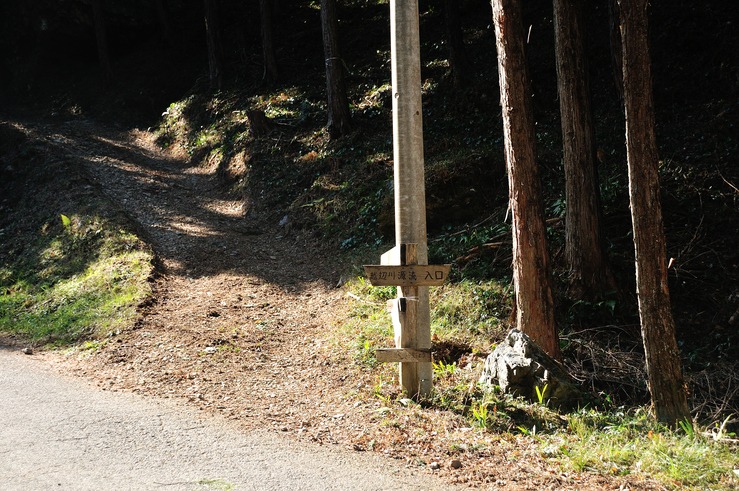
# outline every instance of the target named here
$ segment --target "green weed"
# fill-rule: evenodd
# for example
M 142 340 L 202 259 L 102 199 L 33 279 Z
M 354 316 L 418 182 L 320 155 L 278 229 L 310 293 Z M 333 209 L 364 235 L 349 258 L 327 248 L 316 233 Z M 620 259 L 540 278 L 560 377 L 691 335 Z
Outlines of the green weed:
M 673 489 L 733 489 L 738 482 L 732 471 L 739 467 L 739 457 L 730 443 L 718 441 L 702 435 L 692 423 L 686 422 L 679 430 L 673 431 L 659 425 L 643 410 L 628 412 L 618 410 L 606 413 L 585 410 L 568 416 L 568 429 L 543 437 L 547 444 L 557 446 L 556 457 L 565 469 L 580 471 L 593 471 L 608 474 L 637 474 L 657 479 Z
M 541 390 L 539 386 L 535 387 L 537 398 L 538 404 L 543 405 L 544 406 L 546 393 L 548 388 L 548 384 L 545 384 L 543 388 Z
M 435 378 L 444 378 L 449 377 L 454 375 L 457 370 L 457 366 L 456 362 L 446 363 L 442 360 L 433 364 L 434 374 Z
M 152 271 L 152 253 L 137 237 L 98 217 L 71 216 L 62 215 L 62 231 L 47 231 L 11 262 L 0 268 L 0 331 L 23 336 L 37 342 L 73 343 L 83 338 L 104 336 L 130 324 L 136 316 L 136 306 L 151 292 L 148 280 Z
M 494 280 L 476 282 L 464 280 L 457 283 L 451 283 L 431 290 L 432 320 L 432 332 L 443 339 L 455 339 L 480 351 L 490 351 L 492 341 L 500 338 L 508 328 L 500 319 L 506 317 L 510 309 L 510 298 L 507 286 L 503 286 Z

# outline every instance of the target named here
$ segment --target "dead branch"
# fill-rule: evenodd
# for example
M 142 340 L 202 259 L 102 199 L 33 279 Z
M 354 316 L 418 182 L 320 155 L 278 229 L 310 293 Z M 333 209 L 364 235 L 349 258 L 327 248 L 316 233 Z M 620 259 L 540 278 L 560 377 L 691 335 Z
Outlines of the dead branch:
M 461 266 L 484 253 L 484 252 L 498 249 L 504 245 L 508 245 L 512 243 L 505 241 L 501 241 L 497 242 L 491 242 L 482 244 L 474 247 L 468 250 L 466 254 L 455 259 L 455 263 Z

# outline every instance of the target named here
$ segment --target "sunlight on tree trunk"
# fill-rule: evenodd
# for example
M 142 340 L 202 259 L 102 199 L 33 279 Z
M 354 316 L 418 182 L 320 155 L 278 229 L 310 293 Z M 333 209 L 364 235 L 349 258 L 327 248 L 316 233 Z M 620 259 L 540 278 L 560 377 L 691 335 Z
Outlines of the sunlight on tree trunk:
M 652 81 L 647 29 L 647 0 L 618 0 L 621 22 L 623 82 L 630 200 L 636 260 L 636 283 L 650 394 L 657 420 L 673 426 L 690 417 L 670 301 L 665 241 L 660 200 L 658 162 L 652 94 Z
M 535 161 L 535 137 L 529 85 L 525 56 L 525 39 L 522 20 L 521 3 L 517 0 L 494 0 L 492 4 L 496 35 L 501 102 L 505 143 L 505 151 L 509 180 L 509 201 L 513 218 L 513 275 L 516 298 L 516 325 L 554 358 L 561 358 L 555 323 L 546 232 L 538 167 Z

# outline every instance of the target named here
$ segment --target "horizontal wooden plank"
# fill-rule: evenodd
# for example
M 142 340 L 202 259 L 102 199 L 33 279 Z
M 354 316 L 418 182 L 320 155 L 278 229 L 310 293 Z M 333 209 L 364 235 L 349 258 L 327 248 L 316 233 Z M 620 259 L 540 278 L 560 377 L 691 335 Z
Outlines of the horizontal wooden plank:
M 378 265 L 364 265 L 366 275 L 371 285 L 376 286 L 437 286 L 443 284 L 449 276 L 451 265 L 412 265 L 400 266 Z
M 407 348 L 388 348 L 386 349 L 377 349 L 375 353 L 376 357 L 379 362 L 401 362 L 405 363 L 432 362 L 431 351 L 426 351 Z

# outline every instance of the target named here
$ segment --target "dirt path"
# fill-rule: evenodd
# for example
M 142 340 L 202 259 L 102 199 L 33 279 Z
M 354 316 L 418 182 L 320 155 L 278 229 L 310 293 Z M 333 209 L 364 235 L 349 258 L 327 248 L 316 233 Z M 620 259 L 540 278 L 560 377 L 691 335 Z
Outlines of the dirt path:
M 244 209 L 243 200 L 226 197 L 215 177 L 196 167 L 166 156 L 151 143 L 149 134 L 106 132 L 91 124 L 76 122 L 55 137 L 82 160 L 107 197 L 120 204 L 141 226 L 161 262 L 161 275 L 156 282 L 155 303 L 145 309 L 144 316 L 134 331 L 122 333 L 93 357 L 75 366 L 79 371 L 101 377 L 110 388 L 184 397 L 236 419 L 254 422 L 254 426 L 285 426 L 285 415 L 304 414 L 299 422 L 309 426 L 315 409 L 307 406 L 319 403 L 306 396 L 307 392 L 327 393 L 332 388 L 317 374 L 334 361 L 324 349 L 326 326 L 335 322 L 335 308 L 342 294 L 334 287 L 340 275 L 305 236 L 290 233 L 258 213 Z

